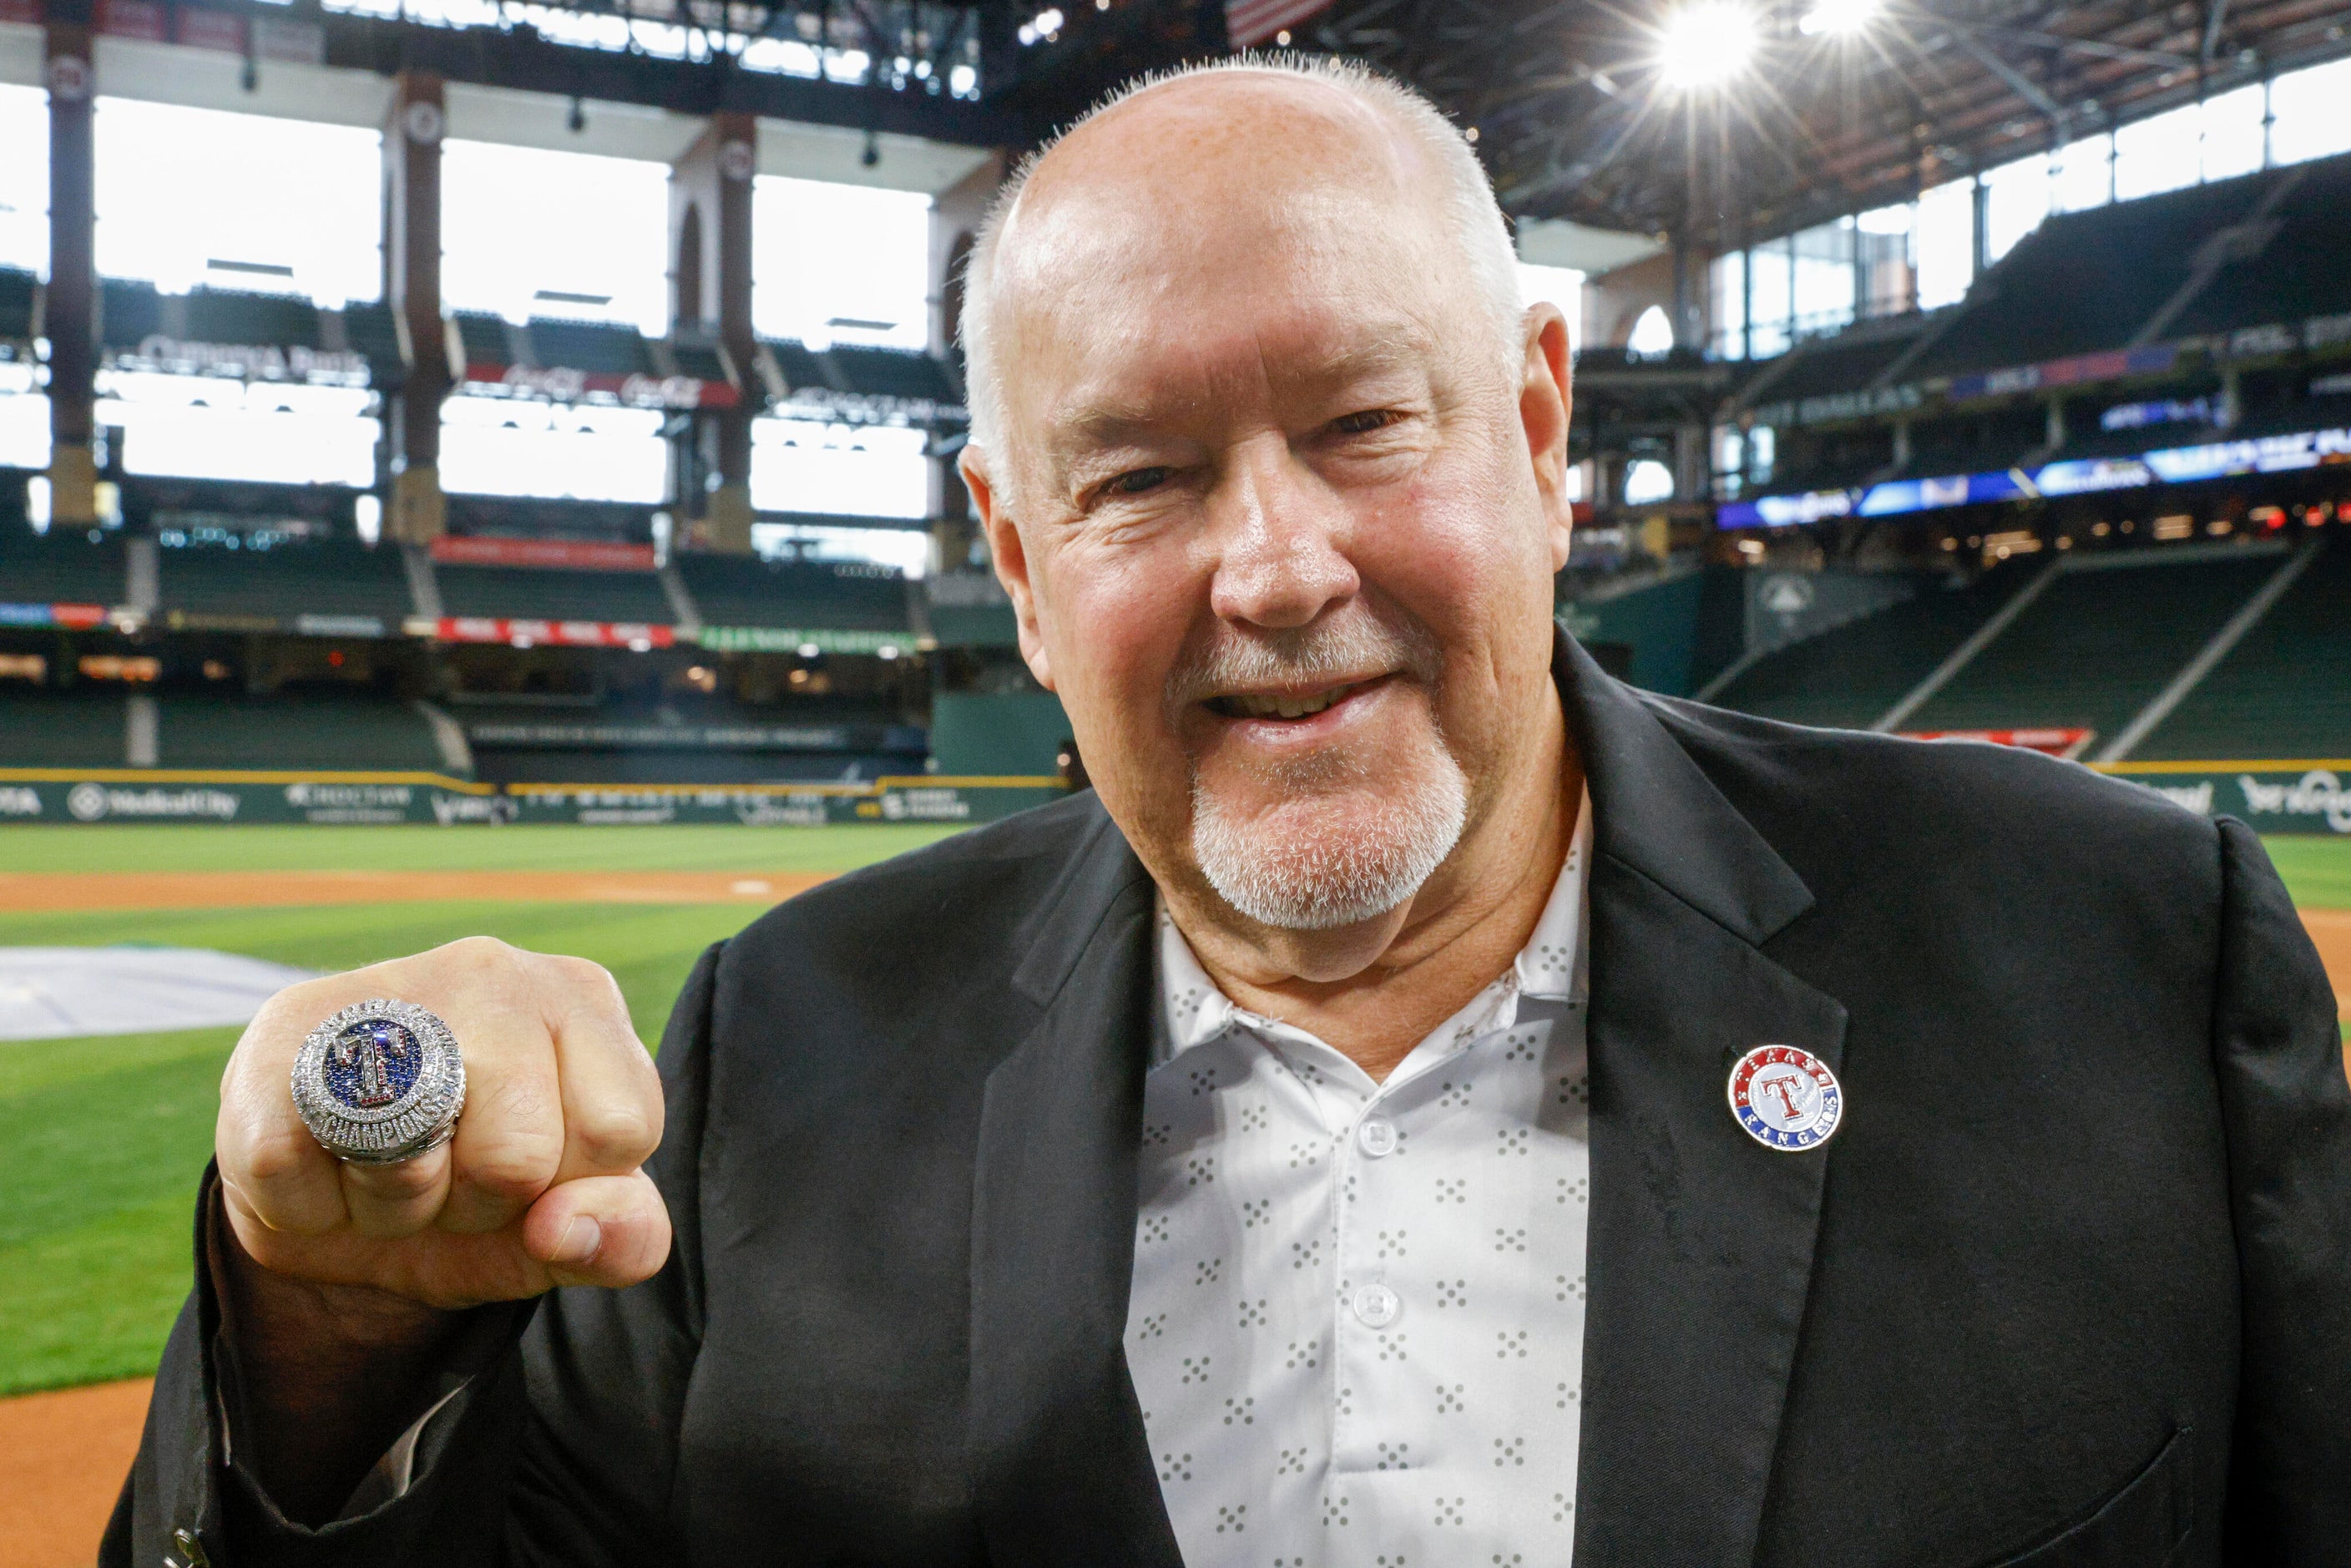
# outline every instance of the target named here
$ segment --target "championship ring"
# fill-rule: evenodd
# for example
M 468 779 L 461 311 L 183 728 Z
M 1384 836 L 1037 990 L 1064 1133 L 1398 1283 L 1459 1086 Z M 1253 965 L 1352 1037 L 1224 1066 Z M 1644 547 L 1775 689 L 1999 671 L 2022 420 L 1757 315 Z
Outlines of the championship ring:
M 323 1149 L 339 1159 L 363 1164 L 396 1164 L 434 1148 L 450 1137 L 465 1100 L 465 1073 L 457 1040 L 437 1015 L 413 1003 L 380 998 L 352 1004 L 328 1017 L 307 1035 L 293 1069 L 292 1093 L 298 1113 Z

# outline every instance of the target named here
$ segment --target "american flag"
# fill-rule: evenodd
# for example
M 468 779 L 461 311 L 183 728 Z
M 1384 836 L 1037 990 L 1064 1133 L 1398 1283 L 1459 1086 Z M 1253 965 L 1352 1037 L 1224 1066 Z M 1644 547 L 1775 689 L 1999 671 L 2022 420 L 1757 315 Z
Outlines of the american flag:
M 1326 7 L 1332 0 L 1227 0 L 1226 10 L 1229 45 L 1237 48 L 1253 47 L 1272 39 L 1282 31 L 1292 28 Z

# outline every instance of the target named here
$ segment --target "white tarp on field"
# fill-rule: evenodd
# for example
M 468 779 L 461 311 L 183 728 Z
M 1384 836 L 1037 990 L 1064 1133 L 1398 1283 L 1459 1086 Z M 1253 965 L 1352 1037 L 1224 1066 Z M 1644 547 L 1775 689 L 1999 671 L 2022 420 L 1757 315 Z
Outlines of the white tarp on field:
M 156 1031 L 246 1023 L 271 993 L 313 977 L 313 972 L 236 955 L 200 949 L 113 946 L 106 947 L 0 947 L 0 1040 Z

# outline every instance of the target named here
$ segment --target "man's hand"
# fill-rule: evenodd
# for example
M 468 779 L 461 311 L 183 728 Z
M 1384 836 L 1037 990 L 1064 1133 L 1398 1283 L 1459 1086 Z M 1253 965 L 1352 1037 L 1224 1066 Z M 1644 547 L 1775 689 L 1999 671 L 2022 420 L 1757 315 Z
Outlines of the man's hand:
M 415 956 L 295 986 L 271 998 L 246 1030 L 225 1071 L 215 1146 L 225 1214 L 243 1253 L 270 1274 L 319 1287 L 366 1287 L 440 1312 L 534 1296 L 559 1284 L 630 1285 L 652 1276 L 664 1262 L 672 1239 L 669 1218 L 655 1186 L 640 1168 L 660 1141 L 664 1108 L 658 1078 L 610 973 L 588 960 L 529 953 L 478 936 Z M 449 1143 L 398 1166 L 346 1165 L 325 1153 L 298 1116 L 289 1087 L 295 1057 L 310 1028 L 346 1004 L 380 997 L 412 1001 L 441 1016 L 458 1038 L 467 1076 L 465 1107 Z

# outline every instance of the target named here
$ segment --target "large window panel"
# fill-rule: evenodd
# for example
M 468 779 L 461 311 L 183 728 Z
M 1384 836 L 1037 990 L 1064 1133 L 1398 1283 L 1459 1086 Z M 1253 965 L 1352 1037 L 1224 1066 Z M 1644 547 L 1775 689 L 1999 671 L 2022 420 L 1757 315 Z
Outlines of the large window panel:
M 2113 199 L 2113 136 L 2109 132 L 2071 141 L 2052 157 L 2052 204 L 2054 212 L 2068 213 L 2087 210 L 2106 204 Z
M 1745 357 L 1745 297 L 1746 253 L 1734 251 L 1718 257 L 1709 264 L 1708 291 L 1710 321 L 1709 348 L 1715 358 L 1734 360 Z
M 2209 99 L 2202 107 L 2201 178 L 2209 182 L 2256 172 L 2265 164 L 2266 92 L 2264 84 L 2257 83 Z
M 2280 164 L 2296 162 L 2351 151 L 2351 57 L 2277 77 L 2271 86 L 2272 132 L 2271 162 Z
M 919 519 L 928 515 L 930 479 L 925 432 L 878 426 L 858 427 L 783 418 L 759 418 L 752 423 L 751 497 L 756 510 Z
M 45 93 L 35 88 L 0 83 L 0 267 L 47 274 L 48 257 L 47 202 L 48 186 L 48 111 Z
M 1974 277 L 1974 180 L 1962 179 L 1928 189 L 1918 201 L 1917 248 L 1920 308 L 1931 309 L 1957 302 L 1965 295 Z
M 442 177 L 444 303 L 451 309 L 490 311 L 519 323 L 535 315 L 625 323 L 653 338 L 668 333 L 667 238 L 668 168 L 654 162 L 452 140 L 444 145 Z
M 1749 253 L 1753 275 L 1750 293 L 1752 314 L 1750 332 L 1752 353 L 1760 359 L 1785 351 L 1792 343 L 1792 245 L 1788 239 L 1782 239 L 1756 246 Z
M 109 370 L 99 374 L 95 415 L 99 424 L 120 431 L 122 467 L 136 476 L 366 487 L 373 484 L 379 423 L 367 414 L 373 396 L 368 390 Z
M 1812 335 L 1835 330 L 1854 320 L 1855 303 L 1854 220 L 1850 217 L 1806 230 L 1794 236 L 1794 308 L 1798 335 Z
M 443 403 L 439 476 L 444 490 L 456 493 L 654 505 L 668 496 L 668 445 L 660 434 L 664 415 L 658 410 L 593 406 L 578 407 L 474 396 L 455 396 Z
M 2044 222 L 2050 212 L 2052 193 L 2050 159 L 2044 154 L 2034 154 L 1990 170 L 1981 177 L 1985 190 L 1985 256 L 1987 262 L 1996 262 Z
M 380 135 L 373 130 L 101 97 L 95 110 L 96 260 L 102 276 L 149 280 L 166 292 L 182 293 L 200 284 L 228 289 L 303 296 L 329 307 L 377 298 L 381 291 Z
M 2117 199 L 2126 200 L 2186 187 L 2199 183 L 2202 160 L 2202 106 L 2191 104 L 2123 127 L 2115 133 L 2115 193 Z
M 45 469 L 50 462 L 50 410 L 47 395 L 36 390 L 33 366 L 22 362 L 0 363 L 0 466 Z
M 1585 276 L 1580 269 L 1521 263 L 1518 265 L 1521 301 L 1525 306 L 1545 301 L 1557 305 L 1566 319 L 1572 351 L 1581 347 L 1583 329 L 1582 291 Z
M 762 337 L 798 340 L 819 349 L 841 342 L 920 350 L 929 346 L 929 197 L 923 193 L 762 175 L 755 180 L 753 204 L 754 322 Z

